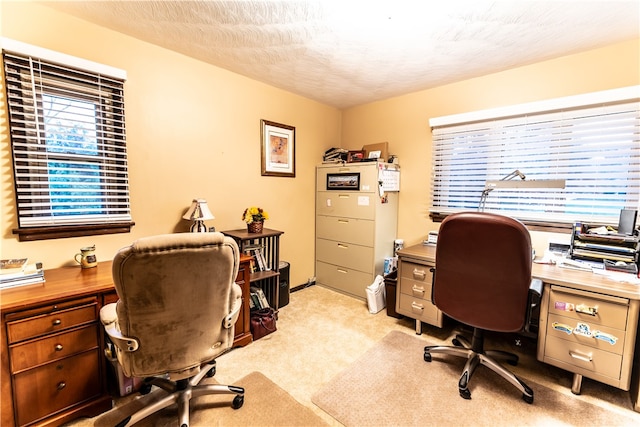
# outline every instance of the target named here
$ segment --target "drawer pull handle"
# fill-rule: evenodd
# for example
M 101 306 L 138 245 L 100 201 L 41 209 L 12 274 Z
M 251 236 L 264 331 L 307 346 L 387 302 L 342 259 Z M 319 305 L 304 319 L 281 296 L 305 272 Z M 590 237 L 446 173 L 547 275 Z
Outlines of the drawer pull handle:
M 61 351 L 63 350 L 63 346 L 61 344 L 57 344 L 57 346 L 56 344 L 54 348 L 55 350 L 56 351 Z
M 414 295 L 419 296 L 419 297 L 424 296 L 425 291 L 423 287 L 419 287 L 415 285 L 413 285 L 412 290 Z
M 580 360 L 586 362 L 591 362 L 592 360 L 592 355 L 590 354 L 580 354 L 576 352 L 572 351 L 569 351 L 569 353 L 572 358 Z
M 576 312 L 593 316 L 596 316 L 598 311 L 598 306 L 592 307 L 582 304 L 580 304 L 576 306 Z
M 340 219 L 339 218 L 338 223 L 348 224 L 349 222 L 348 220 Z
M 413 301 L 411 305 L 413 310 L 416 311 L 422 312 L 424 310 L 424 306 L 420 304 L 414 302 Z
M 340 269 L 339 268 L 336 270 L 340 273 L 347 274 L 348 272 L 346 270 Z
M 342 249 L 348 249 L 348 246 L 340 243 L 338 243 L 337 246 Z
M 61 390 L 65 388 L 66 387 L 66 383 L 63 381 L 61 381 L 61 382 L 57 384 L 57 390 Z
M 52 321 L 53 325 L 54 326 L 58 326 L 62 324 L 62 323 L 61 319 L 56 319 Z
M 413 275 L 414 279 L 419 280 L 424 280 L 426 277 L 426 272 L 423 270 L 414 269 L 413 271 Z

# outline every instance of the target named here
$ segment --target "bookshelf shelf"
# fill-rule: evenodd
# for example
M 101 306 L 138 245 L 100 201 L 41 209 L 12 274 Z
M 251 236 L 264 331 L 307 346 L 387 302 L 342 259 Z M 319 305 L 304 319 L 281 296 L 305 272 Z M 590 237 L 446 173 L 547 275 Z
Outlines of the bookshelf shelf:
M 255 271 L 251 271 L 250 280 L 251 285 L 262 289 L 271 307 L 277 310 L 279 302 L 279 242 L 280 236 L 285 232 L 277 230 L 264 228 L 261 233 L 250 233 L 245 229 L 222 231 L 222 233 L 234 239 L 243 253 L 249 252 L 248 254 L 255 257 L 255 250 L 260 250 L 264 267 L 261 267 L 257 259 L 254 261 Z

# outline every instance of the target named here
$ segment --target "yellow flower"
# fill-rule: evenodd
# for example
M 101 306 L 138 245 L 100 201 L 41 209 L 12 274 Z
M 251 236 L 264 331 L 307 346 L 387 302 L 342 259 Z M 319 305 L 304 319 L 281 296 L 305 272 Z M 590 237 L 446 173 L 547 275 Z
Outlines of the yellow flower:
M 242 215 L 242 220 L 248 224 L 250 224 L 253 222 L 258 222 L 263 221 L 269 219 L 269 216 L 267 212 L 261 208 L 257 207 L 250 207 L 245 209 Z

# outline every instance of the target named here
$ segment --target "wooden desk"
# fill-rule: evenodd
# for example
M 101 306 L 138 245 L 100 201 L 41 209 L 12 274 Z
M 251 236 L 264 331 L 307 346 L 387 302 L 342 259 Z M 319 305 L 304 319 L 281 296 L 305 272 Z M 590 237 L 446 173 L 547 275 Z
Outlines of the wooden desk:
M 563 268 L 551 265 L 533 263 L 532 276 L 541 280 L 544 285 L 540 308 L 540 319 L 537 357 L 540 361 L 560 367 L 574 373 L 573 393 L 579 394 L 583 375 L 596 380 L 629 391 L 635 410 L 640 412 L 640 340 L 636 340 L 640 307 L 640 285 L 618 282 L 594 273 Z M 435 246 L 418 244 L 399 251 L 398 284 L 396 291 L 396 311 L 416 320 L 416 333 L 420 332 L 419 322 L 423 321 L 438 326 L 442 326 L 442 314 L 431 302 L 431 275 L 430 268 L 435 266 Z M 592 329 L 609 333 L 616 338 L 615 345 L 601 340 L 560 331 L 559 325 L 567 324 L 574 327 L 581 323 Z M 583 305 L 585 311 L 595 307 L 595 313 L 580 313 Z M 403 287 L 403 280 L 409 283 Z
M 111 261 L 99 263 L 96 268 L 82 269 L 76 266 L 45 270 L 45 283 L 0 290 L 0 313 L 2 321 L 0 351 L 0 375 L 2 379 L 0 392 L 2 396 L 0 426 L 35 424 L 44 425 L 58 425 L 80 417 L 93 417 L 111 408 L 112 400 L 107 388 L 104 329 L 99 321 L 99 310 L 104 305 L 118 300 L 112 280 Z M 236 281 L 243 289 L 243 305 L 236 325 L 234 345 L 241 346 L 252 342 L 249 321 L 249 257 L 242 256 Z

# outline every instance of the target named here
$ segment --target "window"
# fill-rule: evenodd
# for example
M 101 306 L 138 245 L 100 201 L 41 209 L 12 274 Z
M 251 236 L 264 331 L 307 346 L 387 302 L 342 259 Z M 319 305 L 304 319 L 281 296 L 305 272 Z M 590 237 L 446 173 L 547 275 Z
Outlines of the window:
M 20 240 L 32 240 L 129 231 L 132 224 L 130 212 L 123 95 L 124 72 L 106 67 L 14 42 L 19 47 L 15 51 L 7 47 L 8 42 L 3 39 L 3 59 L 12 148 L 18 223 Z M 81 66 L 65 65 L 75 61 Z M 47 56 L 55 56 L 53 61 Z
M 520 179 L 513 171 L 519 171 L 529 180 L 566 179 L 566 188 L 493 189 L 486 199 L 485 210 L 512 216 L 531 223 L 571 223 L 575 221 L 586 221 L 605 224 L 617 224 L 621 209 L 640 209 L 640 87 L 631 87 L 581 96 L 433 119 L 429 122 L 433 129 L 432 199 L 431 216 L 436 217 L 463 210 L 478 210 L 481 197 L 487 180 Z

